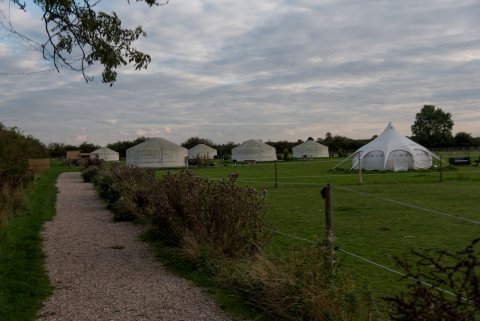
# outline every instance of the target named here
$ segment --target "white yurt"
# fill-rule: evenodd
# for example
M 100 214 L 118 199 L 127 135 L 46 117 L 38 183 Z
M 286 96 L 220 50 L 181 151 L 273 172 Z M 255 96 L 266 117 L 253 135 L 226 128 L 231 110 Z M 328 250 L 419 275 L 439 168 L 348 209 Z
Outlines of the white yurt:
M 90 153 L 90 158 L 99 159 L 107 161 L 119 161 L 119 153 L 113 150 L 106 147 L 102 147 Z
M 413 169 L 429 169 L 432 165 L 432 157 L 439 158 L 426 148 L 418 144 L 404 136 L 394 128 L 390 121 L 384 131 L 377 137 L 369 143 L 360 148 L 351 156 L 352 160 L 352 169 L 373 170 L 407 171 Z
M 292 152 L 294 158 L 303 158 L 305 157 L 310 158 L 314 158 L 329 157 L 329 151 L 327 146 L 318 143 L 313 140 L 307 140 L 305 142 L 293 147 Z
M 244 142 L 240 145 L 232 149 L 232 160 L 241 161 L 273 161 L 277 159 L 276 154 L 275 148 L 265 143 L 260 140 L 255 140 L 251 139 Z
M 156 137 L 154 138 L 150 138 L 143 142 L 126 150 L 126 166 L 135 166 L 145 168 L 178 167 L 186 167 L 186 159 L 188 156 L 188 151 L 187 149 L 165 139 Z
M 217 150 L 211 147 L 204 144 L 199 144 L 195 146 L 188 150 L 188 158 L 191 159 L 195 159 L 198 157 L 202 159 L 213 159 L 217 154 Z

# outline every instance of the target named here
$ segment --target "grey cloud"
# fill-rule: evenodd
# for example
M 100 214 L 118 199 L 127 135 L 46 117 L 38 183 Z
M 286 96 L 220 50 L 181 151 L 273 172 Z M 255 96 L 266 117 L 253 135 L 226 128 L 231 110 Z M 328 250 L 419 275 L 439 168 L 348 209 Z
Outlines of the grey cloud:
M 480 118 L 475 112 L 480 101 L 479 82 L 480 24 L 477 18 L 480 6 L 475 2 L 431 1 L 269 1 L 254 3 L 232 1 L 228 3 L 193 1 L 187 2 L 172 1 L 167 7 L 148 9 L 138 5 L 130 7 L 121 5 L 118 12 L 130 24 L 143 23 L 149 37 L 140 43 L 141 48 L 152 54 L 153 62 L 149 70 L 139 73 L 126 68 L 121 74 L 113 89 L 99 83 L 85 84 L 80 76 L 67 72 L 25 76 L 21 78 L 1 77 L 0 84 L 8 93 L 0 97 L 0 119 L 9 125 L 16 125 L 47 140 L 73 139 L 82 133 L 81 127 L 88 128 L 87 135 L 102 145 L 120 139 L 134 139 L 140 132 L 165 137 L 179 143 L 193 135 L 208 137 L 217 142 L 232 141 L 240 142 L 248 138 L 296 140 L 305 136 L 323 137 L 327 131 L 356 138 L 367 138 L 379 133 L 390 119 L 406 135 L 410 135 L 410 124 L 423 104 L 434 104 L 453 114 L 456 122 L 454 130 L 480 134 L 473 120 Z M 3 60 L 11 64 L 19 61 L 17 56 L 6 56 Z M 107 121 L 118 118 L 114 126 Z

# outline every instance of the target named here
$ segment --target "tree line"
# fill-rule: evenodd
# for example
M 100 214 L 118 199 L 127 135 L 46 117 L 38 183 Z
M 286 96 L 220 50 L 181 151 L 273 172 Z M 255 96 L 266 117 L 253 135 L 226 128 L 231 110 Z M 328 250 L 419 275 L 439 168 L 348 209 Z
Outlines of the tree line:
M 416 116 L 415 121 L 411 127 L 412 133 L 411 139 L 428 148 L 480 148 L 480 137 L 474 137 L 469 133 L 461 131 L 453 135 L 452 130 L 454 124 L 451 114 L 431 105 L 425 105 Z M 78 145 L 65 144 L 60 142 L 51 143 L 46 146 L 33 136 L 23 136 L 18 128 L 8 128 L 0 123 L 0 131 L 3 138 L 10 137 L 10 143 L 3 143 L 0 151 L 2 155 L 8 153 L 12 155 L 28 150 L 24 155 L 34 159 L 33 155 L 41 155 L 53 158 L 64 158 L 67 151 L 78 150 L 82 153 L 89 153 L 101 147 L 95 143 L 83 142 Z M 348 153 L 356 150 L 376 138 L 377 134 L 367 139 L 354 139 L 328 132 L 322 137 L 314 138 L 309 136 L 307 140 L 313 140 L 328 147 L 331 153 L 340 156 L 344 156 Z M 231 150 L 240 144 L 231 141 L 221 144 L 214 143 L 211 139 L 194 136 L 185 140 L 181 146 L 189 149 L 201 143 L 216 149 L 219 157 L 228 159 L 231 154 Z M 131 140 L 118 141 L 105 146 L 120 153 L 120 158 L 125 158 L 127 149 L 145 141 L 147 137 L 141 136 Z M 267 141 L 266 143 L 276 148 L 277 154 L 282 154 L 286 151 L 291 151 L 293 147 L 304 142 L 301 138 L 295 141 L 280 140 L 276 141 Z M 15 156 L 19 161 L 10 160 L 9 166 L 18 167 L 26 166 L 26 159 Z M 24 144 L 29 141 L 30 147 L 23 147 L 22 143 L 12 143 L 21 139 Z

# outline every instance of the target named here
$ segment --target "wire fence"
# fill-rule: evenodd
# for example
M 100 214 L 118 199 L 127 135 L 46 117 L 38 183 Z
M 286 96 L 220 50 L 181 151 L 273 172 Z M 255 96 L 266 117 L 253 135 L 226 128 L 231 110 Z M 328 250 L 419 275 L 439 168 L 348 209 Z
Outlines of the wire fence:
M 410 209 L 416 211 L 427 213 L 450 220 L 463 222 L 470 224 L 467 226 L 476 226 L 480 225 L 480 220 L 464 217 L 460 215 L 413 204 L 406 202 L 378 195 L 374 193 L 367 193 L 350 187 L 338 185 L 333 185 L 332 189 L 358 195 L 363 198 L 369 198 L 378 201 Z M 372 259 L 361 255 L 351 250 L 336 246 L 335 251 L 346 255 L 388 272 L 392 274 L 400 276 L 404 279 L 409 279 L 435 289 L 451 296 L 458 297 L 465 301 L 469 300 L 445 289 L 437 287 L 427 282 L 416 279 L 386 265 L 379 263 Z M 296 186 L 315 187 L 319 189 L 325 185 L 324 183 L 312 182 L 286 182 L 285 179 L 312 178 L 326 178 L 334 176 L 346 176 L 344 175 L 320 175 L 314 176 L 281 177 L 282 181 L 276 181 L 268 180 L 261 178 L 249 177 L 251 178 L 239 178 L 239 181 L 246 183 L 265 184 L 273 186 Z M 267 229 L 278 235 L 312 244 L 318 244 L 319 242 L 301 236 L 295 235 L 276 229 Z M 480 171 L 472 171 L 471 173 L 480 173 Z M 430 173 L 433 175 L 439 175 L 436 173 Z
M 452 292 L 435 286 L 429 283 L 416 279 L 401 272 L 386 266 L 378 263 L 366 258 L 352 252 L 339 247 L 335 247 L 335 251 L 341 252 L 355 258 L 365 262 L 369 264 L 387 271 L 400 276 L 404 278 L 407 278 L 416 282 L 419 282 L 424 285 L 435 289 L 452 296 L 458 296 Z M 268 230 L 276 234 L 295 239 L 304 241 L 308 243 L 314 244 L 318 244 L 318 242 L 301 237 L 293 235 L 277 230 L 266 228 Z M 463 300 L 469 300 L 467 299 L 462 297 Z

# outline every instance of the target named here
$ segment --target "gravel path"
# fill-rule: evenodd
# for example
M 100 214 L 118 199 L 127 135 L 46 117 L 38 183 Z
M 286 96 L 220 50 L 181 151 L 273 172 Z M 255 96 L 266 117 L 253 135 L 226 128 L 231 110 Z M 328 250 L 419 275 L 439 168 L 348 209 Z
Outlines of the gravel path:
M 191 283 L 173 275 L 163 268 L 146 245 L 137 239 L 142 227 L 127 223 L 113 223 L 111 214 L 97 195 L 91 184 L 83 183 L 79 173 L 63 173 L 58 180 L 57 214 L 54 219 L 46 224 L 44 232 L 44 251 L 47 255 L 46 266 L 54 291 L 53 295 L 46 301 L 38 319 L 42 321 L 60 320 L 64 321 L 77 320 L 87 321 L 92 320 L 120 321 L 135 320 L 143 321 L 164 320 L 174 321 L 179 320 L 229 320 L 213 301 L 198 288 L 193 287 Z

